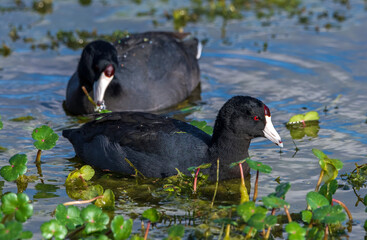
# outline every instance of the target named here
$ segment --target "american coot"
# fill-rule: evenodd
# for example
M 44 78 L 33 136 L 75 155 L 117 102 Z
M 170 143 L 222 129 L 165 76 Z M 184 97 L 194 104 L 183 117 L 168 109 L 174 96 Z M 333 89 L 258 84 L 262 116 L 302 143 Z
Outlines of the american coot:
M 101 40 L 93 41 L 85 47 L 82 53 L 77 70 L 72 76 L 67 85 L 65 106 L 66 110 L 72 114 L 84 114 L 94 112 L 94 107 L 87 99 L 81 87 L 85 86 L 87 90 L 101 108 L 105 106 L 112 111 L 154 111 L 172 106 L 187 98 L 198 85 L 200 80 L 200 74 L 197 60 L 201 53 L 201 46 L 197 39 L 182 40 L 189 34 L 182 33 L 158 32 L 147 32 L 138 34 L 133 34 L 112 44 Z
M 90 122 L 77 129 L 64 130 L 63 135 L 73 144 L 76 154 L 86 163 L 102 169 L 125 174 L 134 174 L 135 170 L 123 159 L 127 158 L 145 177 L 165 177 L 177 174 L 176 168 L 187 174 L 187 168 L 191 166 L 198 166 L 204 163 L 213 163 L 209 170 L 210 178 L 215 180 L 216 176 L 217 158 L 220 158 L 220 180 L 240 177 L 238 168 L 229 168 L 230 163 L 241 160 L 249 156 L 248 151 L 251 139 L 264 136 L 282 148 L 283 144 L 271 121 L 269 108 L 258 99 L 246 96 L 235 96 L 224 104 L 217 116 L 212 137 L 199 129 L 187 123 L 166 117 L 148 113 L 134 112 L 117 112 L 104 115 L 101 119 Z M 244 170 L 247 175 L 250 170 L 245 163 Z

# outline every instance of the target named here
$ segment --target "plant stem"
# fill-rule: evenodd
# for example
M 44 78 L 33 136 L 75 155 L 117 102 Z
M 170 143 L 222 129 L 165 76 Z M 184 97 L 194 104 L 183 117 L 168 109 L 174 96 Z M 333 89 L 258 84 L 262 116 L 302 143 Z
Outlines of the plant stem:
M 36 163 L 40 163 L 41 158 L 41 154 L 42 150 L 38 149 L 36 159 Z
M 199 172 L 200 172 L 200 168 L 197 168 L 197 170 L 195 174 L 194 183 L 193 190 L 195 194 L 196 192 L 197 184 L 197 180 Z
M 102 194 L 101 196 L 98 196 L 94 198 L 88 200 L 74 201 L 66 202 L 62 204 L 65 206 L 80 204 L 83 204 L 90 203 L 98 199 L 103 198 Z
M 269 227 L 266 233 L 265 238 L 266 239 L 268 239 L 270 235 L 271 229 L 271 227 Z M 275 215 L 275 213 L 276 209 L 274 208 L 273 207 L 271 214 L 271 215 Z
M 211 208 L 213 207 L 215 198 L 216 196 L 219 183 L 219 157 L 217 160 L 217 177 L 215 189 L 211 204 Z
M 321 184 L 322 179 L 324 175 L 324 171 L 322 168 L 320 174 L 315 190 L 315 192 L 318 192 L 319 188 Z
M 346 205 L 342 202 L 336 199 L 332 199 L 332 201 L 337 203 L 343 207 L 347 214 L 350 221 L 354 220 L 353 219 L 351 212 L 349 210 Z
M 44 184 L 43 176 L 41 167 L 41 163 L 36 161 L 36 165 L 38 174 L 39 174 L 41 183 Z
M 253 201 L 255 202 L 257 198 L 258 192 L 258 184 L 259 174 L 259 170 L 257 170 L 255 184 L 254 190 Z
M 327 240 L 328 238 L 328 225 L 326 225 L 324 233 L 324 240 Z
M 244 187 L 245 186 L 244 177 L 242 165 L 242 163 L 239 164 L 241 176 L 241 183 Z
M 93 104 L 94 107 L 97 107 L 97 105 L 89 94 L 85 87 L 83 86 L 81 87 L 84 93 L 87 97 L 89 101 Z
M 245 238 L 246 239 L 250 239 L 252 234 L 253 228 L 254 227 L 251 227 Z
M 222 239 L 226 240 L 230 240 L 230 224 L 227 224 L 224 238 Z
M 146 240 L 148 235 L 149 230 L 151 222 L 149 221 L 147 225 L 146 232 L 145 233 L 144 240 Z
M 292 221 L 292 219 L 289 212 L 287 207 L 284 205 L 284 209 L 286 213 L 288 220 L 289 223 L 293 222 Z

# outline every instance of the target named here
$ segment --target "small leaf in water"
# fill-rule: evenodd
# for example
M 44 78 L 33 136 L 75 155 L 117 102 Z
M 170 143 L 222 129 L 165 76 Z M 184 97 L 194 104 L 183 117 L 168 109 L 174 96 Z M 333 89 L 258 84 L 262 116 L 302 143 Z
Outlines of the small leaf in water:
M 168 233 L 169 239 L 181 238 L 184 237 L 185 229 L 183 225 L 175 225 L 173 226 L 168 229 Z
M 7 148 L 0 146 L 0 152 L 4 152 L 8 150 Z
M 1 201 L 2 203 L 1 208 L 4 214 L 11 214 L 15 213 L 15 218 L 17 221 L 24 222 L 33 215 L 33 207 L 32 205 L 28 203 L 29 199 L 27 195 L 23 193 L 19 193 L 17 194 L 13 193 L 9 193 L 2 196 Z
M 201 164 L 201 165 L 196 167 L 194 166 L 188 168 L 187 170 L 191 172 L 200 168 L 201 169 L 206 169 L 211 167 L 211 163 L 207 163 L 205 164 Z
M 242 163 L 248 161 L 246 160 L 250 160 L 249 156 L 248 158 L 235 162 L 231 163 L 229 167 L 232 168 L 237 166 Z
M 264 206 L 271 209 L 276 208 L 283 208 L 285 205 L 288 209 L 290 207 L 289 203 L 288 203 L 284 200 L 274 196 L 269 196 L 271 197 L 263 197 L 262 199 Z
M 274 193 L 274 197 L 275 196 L 279 198 L 283 198 L 284 199 L 286 194 L 290 188 L 291 186 L 289 182 L 285 182 L 287 183 L 282 183 L 277 186 L 275 190 L 277 191 Z M 273 195 L 272 193 L 271 195 Z
M 304 121 L 318 121 L 320 119 L 319 114 L 315 111 L 309 111 L 311 112 L 307 112 L 304 117 Z
M 343 208 L 339 205 L 333 205 L 335 206 L 328 205 L 327 206 L 323 206 L 313 211 L 313 217 L 315 220 L 319 220 L 321 222 L 325 224 L 334 224 L 342 222 L 346 219 L 346 215 Z
M 289 239 L 298 240 L 298 239 L 303 240 L 306 234 L 306 230 L 300 226 L 297 222 L 290 222 L 285 228 L 286 231 L 289 235 Z
M 27 161 L 27 156 L 24 154 L 17 154 L 13 156 L 9 159 L 10 166 L 5 166 L 0 169 L 0 174 L 5 180 L 10 181 L 14 181 L 21 175 L 25 174 L 27 170 L 27 165 L 26 167 Z
M 125 220 L 124 220 L 123 216 L 115 216 L 111 223 L 111 229 L 113 233 L 114 237 L 114 239 L 119 240 L 126 239 L 130 236 L 132 229 L 133 222 L 131 219 Z
M 1 114 L 0 116 L 0 131 L 3 127 L 3 122 L 1 120 Z
M 263 173 L 269 173 L 273 170 L 272 169 L 271 167 L 260 162 L 251 160 L 252 159 L 247 159 L 246 161 L 251 169 L 262 172 Z
M 327 159 L 327 155 L 322 152 L 321 150 L 314 148 L 313 147 L 312 151 L 315 156 L 321 160 L 325 159 L 326 157 Z
M 56 239 L 65 239 L 66 236 L 68 232 L 67 228 L 58 221 L 55 219 L 54 219 L 49 220 L 51 221 L 45 222 L 41 225 L 41 229 L 42 235 L 45 239 L 50 239 L 54 237 Z
M 322 195 L 316 192 L 309 192 L 306 197 L 307 202 L 309 206 L 310 206 L 312 210 L 314 210 L 323 206 L 325 206 L 329 205 L 329 202 L 327 198 L 326 198 Z
M 3 226 L 3 224 L 0 225 L 0 239 L 19 239 L 22 237 L 20 237 L 22 233 L 22 225 L 20 222 L 14 221 L 8 221 L 10 222 L 6 222 Z
M 88 181 L 95 175 L 95 171 L 92 167 L 88 165 L 84 165 L 84 166 L 80 168 L 80 177 L 81 175 L 84 179 L 84 180 Z
M 51 149 L 55 146 L 57 141 L 59 137 L 58 136 L 49 126 L 45 125 L 42 126 L 33 130 L 32 134 L 32 138 L 35 140 L 34 145 L 37 149 L 42 150 L 47 150 Z
M 307 222 L 305 223 L 310 223 L 312 218 L 312 212 L 307 210 L 304 210 L 300 213 L 302 213 L 302 221 Z
M 67 227 L 67 229 L 72 230 L 73 230 L 78 226 L 82 225 L 83 223 L 83 221 L 80 216 L 80 211 L 78 207 L 74 206 L 65 207 L 63 204 L 59 204 L 56 209 L 55 216 L 58 221 L 63 225 Z
M 88 234 L 95 232 L 101 231 L 107 228 L 106 226 L 109 222 L 109 218 L 107 214 L 102 211 L 102 209 L 92 204 L 90 205 L 89 205 L 81 211 L 81 217 L 85 223 L 85 232 Z
M 288 122 L 288 124 L 291 124 L 300 122 L 305 119 L 303 118 L 306 117 L 302 114 L 298 114 L 293 116 L 292 116 Z
M 35 118 L 31 116 L 21 116 L 23 117 L 14 118 L 10 119 L 10 121 L 19 122 L 27 122 L 33 120 L 35 120 Z
M 258 230 L 262 230 L 265 226 L 265 221 L 266 213 L 256 213 L 252 215 L 248 222 L 248 225 L 251 227 L 253 227 Z
M 255 203 L 251 201 L 247 201 L 249 202 L 246 202 L 237 206 L 237 213 L 246 223 L 250 218 L 255 212 Z
M 152 208 L 145 210 L 142 215 L 142 217 L 147 219 L 151 222 L 154 223 L 158 221 L 159 220 L 159 216 L 157 210 L 155 208 Z
M 95 205 L 102 208 L 106 209 L 107 208 L 114 208 L 115 204 L 115 196 L 112 190 L 108 189 L 103 193 L 103 198 L 99 199 L 96 200 Z

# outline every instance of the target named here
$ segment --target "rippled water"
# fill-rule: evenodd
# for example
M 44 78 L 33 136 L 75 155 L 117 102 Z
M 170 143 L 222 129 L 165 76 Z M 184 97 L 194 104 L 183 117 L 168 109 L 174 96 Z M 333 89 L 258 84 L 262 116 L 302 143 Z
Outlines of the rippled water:
M 319 172 L 318 162 L 311 152 L 312 147 L 322 149 L 331 157 L 341 159 L 345 165 L 340 173 L 347 173 L 353 170 L 357 164 L 367 163 L 367 129 L 366 124 L 367 104 L 367 15 L 363 1 L 350 1 L 350 8 L 331 2 L 308 1 L 308 6 L 316 13 L 331 8 L 345 12 L 348 19 L 330 30 L 321 27 L 319 32 L 314 29 L 322 20 L 311 23 L 307 26 L 299 24 L 295 18 L 289 18 L 282 14 L 272 16 L 270 26 L 266 26 L 249 11 L 245 19 L 228 21 L 225 26 L 225 33 L 221 28 L 224 20 L 218 18 L 212 22 L 206 21 L 188 25 L 185 29 L 201 39 L 207 40 L 200 64 L 202 74 L 201 99 L 190 104 L 199 106 L 198 110 L 184 116 L 186 120 L 201 119 L 213 124 L 217 111 L 227 99 L 234 95 L 250 95 L 261 99 L 270 107 L 275 127 L 283 139 L 285 148 L 281 151 L 269 141 L 257 138 L 251 145 L 250 152 L 254 159 L 272 166 L 273 172 L 267 175 L 261 175 L 259 195 L 263 196 L 273 191 L 277 183 L 273 180 L 279 176 L 282 182 L 290 182 L 292 186 L 286 198 L 295 212 L 305 208 L 305 195 L 315 187 Z M 0 166 L 6 165 L 11 156 L 19 152 L 26 153 L 31 163 L 36 156 L 31 133 L 34 128 L 43 124 L 48 124 L 55 129 L 60 136 L 57 146 L 52 150 L 44 152 L 42 168 L 46 185 L 50 185 L 48 190 L 43 190 L 39 180 L 29 184 L 26 193 L 33 197 L 35 214 L 24 226 L 33 231 L 35 239 L 40 238 L 38 225 L 51 218 L 50 214 L 59 203 L 70 201 L 65 191 L 64 182 L 69 172 L 75 169 L 75 164 L 68 160 L 75 155 L 70 143 L 61 137 L 61 129 L 77 125 L 76 118 L 65 115 L 62 105 L 69 76 L 74 72 L 81 50 L 71 50 L 63 45 L 57 50 L 33 50 L 22 41 L 11 42 L 7 36 L 11 26 L 24 26 L 19 33 L 22 37 L 31 37 L 42 41 L 47 31 L 84 29 L 90 31 L 97 28 L 100 33 L 110 33 L 117 29 L 133 32 L 152 30 L 172 30 L 172 23 L 158 14 L 179 5 L 189 5 L 189 1 L 149 2 L 139 5 L 131 2 L 109 1 L 94 1 L 90 6 L 82 6 L 71 1 L 54 1 L 52 14 L 40 15 L 26 7 L 16 11 L 0 11 L 0 21 L 7 24 L 0 24 L 0 40 L 5 42 L 14 50 L 9 57 L 0 57 L 0 112 L 5 127 L 0 132 L 0 145 L 9 149 L 0 153 Z M 299 149 L 298 153 L 285 124 L 292 115 L 316 109 L 320 114 L 320 130 L 317 137 L 306 137 L 295 141 Z M 366 218 L 363 204 L 354 206 L 357 199 L 352 189 L 345 190 L 339 189 L 335 197 L 348 205 L 356 221 L 351 234 L 351 239 L 362 239 L 365 233 L 362 227 Z M 140 213 L 149 205 L 143 203 L 144 196 L 133 196 L 131 202 L 121 203 L 127 197 L 121 192 L 118 199 L 117 212 L 127 214 L 133 211 Z M 169 214 L 185 214 L 184 204 L 178 209 L 177 203 L 168 202 L 159 206 Z M 159 12 L 154 16 L 135 17 L 137 13 L 147 11 L 154 5 Z M 25 122 L 14 122 L 9 119 L 31 114 L 36 120 Z M 14 183 L 4 182 L 3 192 L 17 191 Z M 29 175 L 37 175 L 37 168 L 28 163 Z M 149 236 L 156 238 L 164 237 L 158 228 Z M 0 4 L 3 8 L 14 6 L 13 1 L 7 0 Z M 134 221 L 134 229 L 138 232 L 140 221 Z M 115 188 L 116 192 L 121 191 L 126 182 L 122 182 L 120 187 Z M 363 197 L 367 192 L 365 188 L 358 192 Z M 158 27 L 153 26 L 152 19 L 158 20 Z M 151 206 L 156 206 L 153 199 Z M 340 184 L 346 183 L 339 179 Z

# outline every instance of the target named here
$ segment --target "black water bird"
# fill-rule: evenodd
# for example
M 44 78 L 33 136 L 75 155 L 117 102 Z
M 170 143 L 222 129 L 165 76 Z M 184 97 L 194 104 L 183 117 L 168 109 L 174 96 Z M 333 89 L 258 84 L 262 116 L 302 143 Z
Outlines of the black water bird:
M 64 130 L 63 134 L 73 145 L 76 153 L 84 162 L 101 169 L 130 175 L 135 174 L 135 170 L 126 160 L 130 161 L 134 167 L 147 177 L 165 177 L 177 174 L 176 168 L 187 174 L 187 168 L 205 163 L 213 163 L 208 173 L 213 180 L 216 176 L 217 159 L 220 158 L 220 179 L 227 179 L 240 177 L 238 168 L 228 168 L 231 163 L 244 159 L 249 156 L 248 151 L 251 139 L 264 136 L 282 148 L 283 144 L 271 121 L 270 109 L 258 99 L 246 96 L 235 96 L 226 102 L 220 110 L 216 119 L 212 136 L 185 122 L 149 113 L 133 112 L 117 112 L 103 115 L 98 119 L 85 124 L 81 128 Z M 245 163 L 244 170 L 247 175 L 250 170 Z
M 90 43 L 84 48 L 76 71 L 69 80 L 66 92 L 65 109 L 72 114 L 82 114 L 93 113 L 95 109 L 82 90 L 83 85 L 97 104 L 97 109 L 107 109 L 113 111 L 155 111 L 172 106 L 186 99 L 198 85 L 200 81 L 200 73 L 198 63 L 202 47 L 196 38 L 186 39 L 188 34 L 184 33 L 158 32 L 146 32 L 128 36 L 112 44 L 106 41 L 98 40 Z

